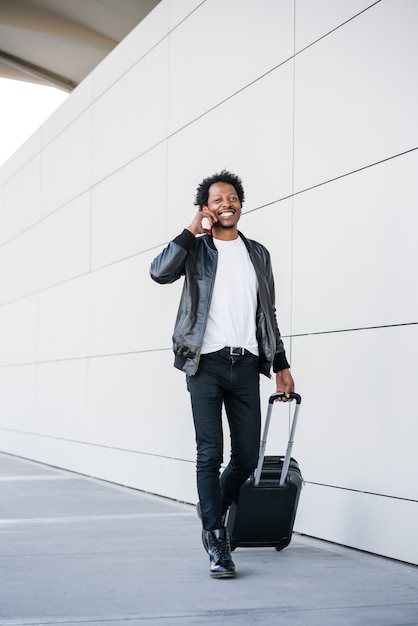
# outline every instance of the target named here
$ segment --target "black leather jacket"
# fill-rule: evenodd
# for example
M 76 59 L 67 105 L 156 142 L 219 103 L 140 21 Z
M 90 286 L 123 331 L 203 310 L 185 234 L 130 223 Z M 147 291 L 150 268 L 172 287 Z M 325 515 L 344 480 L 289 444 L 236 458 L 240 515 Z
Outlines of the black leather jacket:
M 171 283 L 185 275 L 184 284 L 173 335 L 173 350 L 175 354 L 175 366 L 189 375 L 195 374 L 198 368 L 202 343 L 207 321 L 217 264 L 217 251 L 211 236 L 195 237 L 189 230 L 185 230 L 177 237 L 153 260 L 150 270 L 151 278 L 161 284 Z M 256 273 L 258 284 L 258 305 L 256 319 L 256 333 L 259 349 L 260 372 L 270 377 L 271 367 L 275 372 L 289 367 L 276 319 L 274 283 L 270 257 L 266 248 L 256 241 L 248 240 L 239 233 L 247 248 Z

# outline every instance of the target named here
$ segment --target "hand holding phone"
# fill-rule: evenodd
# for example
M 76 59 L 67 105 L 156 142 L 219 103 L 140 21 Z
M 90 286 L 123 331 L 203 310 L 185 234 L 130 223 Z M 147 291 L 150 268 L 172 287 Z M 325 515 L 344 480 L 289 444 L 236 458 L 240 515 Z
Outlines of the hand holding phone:
M 214 221 L 211 215 L 207 216 L 203 216 L 201 223 L 202 227 L 206 233 L 210 235 L 212 230 L 212 228 Z M 208 207 L 204 205 L 203 210 L 203 212 L 208 211 Z
M 217 220 L 216 214 L 209 210 L 207 206 L 203 206 L 202 210 L 197 211 L 192 222 L 187 228 L 190 232 L 196 236 L 204 233 L 211 234 L 213 225 Z
M 203 217 L 201 224 L 203 229 L 204 229 L 207 234 L 211 234 L 212 226 L 211 220 L 207 217 Z

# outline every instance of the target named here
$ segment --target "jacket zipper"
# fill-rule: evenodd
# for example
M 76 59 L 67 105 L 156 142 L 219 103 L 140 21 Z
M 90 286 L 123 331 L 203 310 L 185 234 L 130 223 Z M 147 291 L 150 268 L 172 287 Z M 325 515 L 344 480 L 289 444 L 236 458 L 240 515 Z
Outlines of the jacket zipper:
M 196 366 L 196 373 L 199 366 L 204 335 L 205 334 L 210 306 L 214 285 L 217 267 L 217 262 L 218 258 L 217 256 L 217 252 L 215 249 L 215 257 L 216 261 L 213 274 L 212 279 L 207 305 L 205 317 L 205 325 L 203 329 L 199 351 L 197 355 Z

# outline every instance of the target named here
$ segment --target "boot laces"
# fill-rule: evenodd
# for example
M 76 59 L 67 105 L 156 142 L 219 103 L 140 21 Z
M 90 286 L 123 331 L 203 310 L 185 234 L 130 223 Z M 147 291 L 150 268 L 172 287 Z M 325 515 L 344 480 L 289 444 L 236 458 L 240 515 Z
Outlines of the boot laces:
M 216 561 L 220 561 L 222 562 L 226 560 L 230 560 L 230 551 L 229 542 L 227 538 L 221 539 L 214 537 L 213 546 L 213 550 L 215 558 L 216 556 Z

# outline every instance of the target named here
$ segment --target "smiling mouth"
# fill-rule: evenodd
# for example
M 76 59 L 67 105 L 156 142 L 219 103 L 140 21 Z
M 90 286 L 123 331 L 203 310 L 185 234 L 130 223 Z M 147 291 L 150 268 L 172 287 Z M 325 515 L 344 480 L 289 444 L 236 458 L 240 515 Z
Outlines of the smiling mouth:
M 219 213 L 218 212 L 218 217 L 222 217 L 226 218 L 231 217 L 235 214 L 235 211 L 231 211 L 227 210 L 229 211 L 223 211 Z

